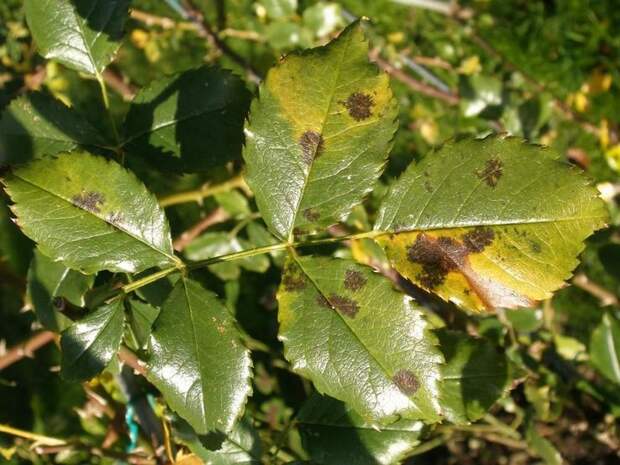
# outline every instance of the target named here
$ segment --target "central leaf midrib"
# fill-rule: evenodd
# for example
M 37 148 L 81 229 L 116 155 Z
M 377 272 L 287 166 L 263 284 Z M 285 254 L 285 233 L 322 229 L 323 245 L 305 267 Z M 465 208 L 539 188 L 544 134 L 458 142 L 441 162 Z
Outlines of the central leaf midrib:
M 90 211 L 77 206 L 68 199 L 54 192 L 18 175 L 15 175 L 15 177 L 28 184 L 48 194 L 65 202 L 78 210 L 88 213 L 93 217 L 119 231 L 131 237 L 137 241 L 147 246 L 151 249 L 166 257 L 172 261 L 172 263 L 178 263 L 177 257 L 169 254 L 155 247 L 155 245 L 148 242 L 117 225 L 111 223 L 102 218 Z
M 350 326 L 345 319 L 330 303 L 330 306 L 339 319 L 355 339 L 370 357 L 373 360 L 383 373 L 388 381 L 393 384 L 391 377 L 388 371 L 378 359 L 373 352 L 371 352 L 367 345 L 363 342 L 357 334 Z M 292 257 L 322 297 L 329 303 L 329 298 L 323 292 L 316 282 L 305 269 L 299 259 L 293 253 Z M 422 411 L 410 397 L 403 393 L 403 394 L 414 408 L 421 412 Z
M 324 116 L 319 128 L 320 137 L 322 137 L 325 125 L 330 114 L 330 110 L 332 106 L 334 99 L 338 82 L 339 82 L 342 70 L 344 58 L 349 47 L 351 40 L 350 36 L 346 36 L 347 41 L 343 47 L 342 55 L 338 61 L 338 64 L 335 78 L 332 84 L 332 91 L 325 111 Z M 318 144 L 314 149 L 314 153 L 308 170 L 308 174 L 305 179 L 295 211 L 293 221 L 290 226 L 290 230 L 288 233 L 288 242 L 290 243 L 294 240 L 293 233 L 299 212 L 312 171 L 316 157 L 316 153 L 318 149 Z

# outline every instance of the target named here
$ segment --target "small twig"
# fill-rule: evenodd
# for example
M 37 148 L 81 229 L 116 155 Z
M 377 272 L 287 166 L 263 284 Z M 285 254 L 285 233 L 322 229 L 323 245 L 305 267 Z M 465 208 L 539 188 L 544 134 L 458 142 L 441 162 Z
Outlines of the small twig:
M 143 23 L 149 26 L 157 26 L 166 29 L 176 29 L 197 31 L 198 27 L 192 22 L 186 22 L 176 21 L 170 18 L 151 14 L 140 10 L 132 9 L 130 15 L 130 17 L 135 20 Z
M 214 224 L 222 223 L 230 218 L 229 214 L 222 208 L 219 207 L 212 211 L 212 212 L 189 229 L 184 232 L 173 242 L 173 246 L 176 251 L 181 252 L 197 237 Z
M 166 207 L 178 204 L 192 202 L 200 203 L 206 198 L 220 193 L 229 191 L 236 188 L 247 188 L 242 176 L 239 175 L 219 184 L 213 185 L 206 184 L 197 189 L 193 190 L 169 195 L 159 199 L 159 203 L 162 207 Z
M 103 78 L 107 85 L 116 92 L 126 101 L 130 101 L 136 96 L 137 90 L 134 86 L 127 82 L 125 80 L 121 74 L 117 72 L 110 68 L 103 71 Z
M 599 299 L 601 306 L 607 306 L 611 305 L 618 306 L 619 302 L 618 297 L 614 294 L 590 280 L 584 273 L 579 273 L 573 277 L 572 284 L 587 292 L 598 299 Z
M 119 360 L 125 364 L 130 367 L 137 373 L 145 377 L 147 371 L 144 362 L 139 359 L 135 353 L 125 347 L 121 347 L 118 353 Z
M 54 332 L 50 331 L 44 331 L 35 335 L 26 341 L 15 346 L 7 351 L 8 352 L 0 357 L 0 372 L 14 363 L 17 362 L 25 357 L 31 358 L 34 354 L 35 351 L 44 346 L 55 339 L 56 336 Z
M 459 95 L 449 92 L 442 91 L 415 79 L 403 71 L 397 68 L 379 56 L 379 50 L 375 48 L 369 54 L 370 59 L 376 63 L 379 67 L 396 79 L 400 81 L 414 91 L 443 101 L 450 105 L 457 105 L 459 102 Z
M 42 435 L 37 434 L 27 431 L 15 428 L 4 424 L 0 424 L 0 432 L 3 433 L 33 441 L 42 445 L 51 446 L 63 446 L 67 444 L 67 441 L 60 439 Z

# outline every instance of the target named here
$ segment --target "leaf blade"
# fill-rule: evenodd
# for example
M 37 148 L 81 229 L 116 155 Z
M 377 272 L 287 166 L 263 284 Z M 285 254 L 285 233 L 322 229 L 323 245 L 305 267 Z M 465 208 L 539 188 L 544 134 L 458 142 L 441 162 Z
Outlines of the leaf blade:
M 397 105 L 389 86 L 389 78 L 367 62 L 368 44 L 359 23 L 355 23 L 342 32 L 338 39 L 326 46 L 287 56 L 279 66 L 271 70 L 260 90 L 260 98 L 253 102 L 246 131 L 245 159 L 247 168 L 246 179 L 256 196 L 257 204 L 270 230 L 281 239 L 290 239 L 294 233 L 308 233 L 341 220 L 371 189 L 383 169 L 396 127 Z
M 147 378 L 163 393 L 169 405 L 200 434 L 218 430 L 224 432 L 229 432 L 242 412 L 251 389 L 249 381 L 251 364 L 248 351 L 239 343 L 239 334 L 228 311 L 212 292 L 208 291 L 195 281 L 181 278 L 163 305 L 160 314 L 154 325 L 151 341 L 151 355 L 148 362 Z
M 43 254 L 62 262 L 67 266 L 88 273 L 104 270 L 123 272 L 134 272 L 155 266 L 173 266 L 179 263 L 173 252 L 168 223 L 155 198 L 134 175 L 116 163 L 84 152 L 63 153 L 56 158 L 38 160 L 13 171 L 3 181 L 14 203 L 11 208 L 25 234 L 36 242 Z

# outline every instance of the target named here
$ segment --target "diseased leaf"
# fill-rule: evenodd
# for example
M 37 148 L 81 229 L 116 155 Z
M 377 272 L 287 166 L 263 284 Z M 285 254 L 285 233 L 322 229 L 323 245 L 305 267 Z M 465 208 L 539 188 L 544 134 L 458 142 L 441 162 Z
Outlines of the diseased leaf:
M 441 404 L 443 415 L 449 421 L 453 423 L 467 423 L 475 421 L 483 417 L 491 407 L 504 393 L 508 385 L 508 363 L 505 355 L 501 353 L 488 341 L 473 338 L 464 333 L 455 331 L 441 330 L 436 333 L 439 339 L 441 348 L 447 363 L 442 367 Z
M 243 123 L 249 106 L 250 96 L 242 80 L 228 71 L 213 67 L 206 66 L 154 82 L 135 97 L 126 119 L 125 145 L 130 152 L 141 154 L 147 160 L 185 171 L 204 171 L 240 157 L 241 152 Z
M 298 416 L 298 423 L 304 448 L 311 458 L 313 463 L 324 465 L 391 465 L 397 463 L 420 444 L 421 436 L 424 430 L 424 425 L 421 421 L 401 420 L 379 429 L 365 421 L 345 404 L 332 398 L 315 395 L 304 404 Z
M 535 301 L 547 298 L 563 284 L 577 264 L 577 256 L 583 249 L 583 241 L 594 231 L 604 226 L 608 216 L 606 208 L 595 189 L 588 185 L 588 179 L 549 149 L 526 144 L 515 138 L 492 137 L 484 140 L 470 140 L 451 142 L 408 169 L 394 185 L 384 200 L 375 227 L 378 242 L 384 247 L 393 266 L 402 274 L 420 286 L 467 309 L 478 311 L 504 307 L 534 306 Z
M 19 225 L 26 235 L 35 241 L 43 254 L 85 273 L 92 273 L 102 270 L 121 272 L 134 272 L 156 266 L 171 266 L 177 264 L 178 260 L 173 253 L 168 223 L 155 198 L 133 174 L 114 162 L 84 152 L 63 153 L 56 158 L 38 160 L 15 170 L 4 179 L 5 186 L 14 203 L 12 210 L 17 217 Z
M 57 332 L 63 330 L 72 323 L 69 319 L 59 312 L 57 298 L 59 297 L 78 307 L 85 307 L 85 301 L 84 296 L 94 283 L 95 275 L 86 275 L 68 268 L 63 265 L 48 258 L 39 251 L 35 251 L 28 273 L 27 286 L 28 295 L 38 319 L 44 327 Z
M 439 420 L 439 392 L 440 368 L 443 358 L 422 312 L 413 305 L 409 297 L 394 290 L 387 279 L 350 260 L 313 257 L 290 257 L 287 261 L 278 293 L 280 330 L 279 337 L 284 343 L 285 355 L 295 371 L 311 379 L 319 391 L 348 403 L 367 421 L 385 424 L 398 418 L 423 419 L 431 422 Z
M 110 362 L 119 349 L 123 333 L 125 319 L 123 302 L 119 299 L 110 304 L 104 305 L 63 331 L 60 342 L 62 355 L 61 368 L 61 374 L 66 380 L 77 381 L 84 381 L 91 378 L 103 370 Z
M 343 220 L 350 211 L 371 190 L 385 163 L 397 125 L 397 105 L 389 86 L 389 77 L 367 61 L 368 45 L 360 24 L 356 23 L 343 31 L 337 39 L 326 46 L 285 57 L 281 64 L 271 70 L 260 88 L 260 98 L 254 101 L 246 131 L 246 145 L 244 153 L 248 183 L 254 192 L 259 209 L 271 232 L 282 239 L 290 239 L 293 234 L 307 233 Z
M 159 314 L 160 310 L 156 307 L 136 299 L 131 299 L 129 302 L 129 323 L 139 348 L 144 348 L 148 343 L 152 330 L 152 326 Z
M 125 21 L 128 15 L 129 0 L 24 0 L 25 12 L 29 27 L 41 54 L 46 58 L 56 60 L 72 69 L 94 75 L 99 75 L 112 60 L 119 46 L 122 38 Z
M 92 127 L 84 117 L 58 100 L 41 92 L 35 92 L 13 100 L 0 119 L 0 165 L 25 163 L 34 158 L 39 158 L 44 155 L 54 155 L 60 152 L 74 149 L 81 145 L 106 146 L 105 142 L 96 129 Z
M 604 376 L 617 383 L 620 384 L 620 323 L 608 313 L 605 313 L 601 322 L 593 332 L 591 338 L 589 351 L 592 363 Z
M 151 343 L 151 354 L 149 358 L 147 378 L 161 391 L 170 407 L 189 423 L 200 434 L 215 431 L 228 432 L 242 413 L 250 390 L 251 362 L 248 351 L 242 346 L 233 318 L 215 294 L 205 289 L 197 282 L 187 279 L 180 279 L 163 305 L 161 312 L 154 325 Z

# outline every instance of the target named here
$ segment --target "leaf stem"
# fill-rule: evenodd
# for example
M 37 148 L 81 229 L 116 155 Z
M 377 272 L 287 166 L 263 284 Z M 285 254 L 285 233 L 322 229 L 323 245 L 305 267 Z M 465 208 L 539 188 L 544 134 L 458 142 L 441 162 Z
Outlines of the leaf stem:
M 120 138 L 117 127 L 111 112 L 110 102 L 106 84 L 104 79 L 101 74 L 97 74 L 96 78 L 99 84 L 100 88 L 105 109 L 108 115 L 115 140 L 116 144 L 120 146 Z
M 238 175 L 220 184 L 212 185 L 204 185 L 197 189 L 189 191 L 174 194 L 160 198 L 159 203 L 162 207 L 166 207 L 178 204 L 193 202 L 200 203 L 205 198 L 240 187 L 245 187 L 246 185 L 241 175 Z
M 4 424 L 0 424 L 0 432 L 19 437 L 36 442 L 43 445 L 52 446 L 57 446 L 66 445 L 67 441 L 60 439 L 55 438 L 37 434 L 31 432 L 18 429 Z
M 171 274 L 177 271 L 181 271 L 181 268 L 177 267 L 170 267 L 157 272 L 135 281 L 127 284 L 121 287 L 122 292 L 126 294 L 130 293 L 140 288 L 150 284 Z

